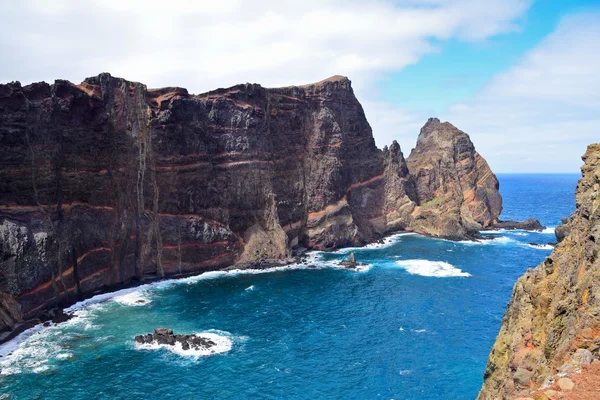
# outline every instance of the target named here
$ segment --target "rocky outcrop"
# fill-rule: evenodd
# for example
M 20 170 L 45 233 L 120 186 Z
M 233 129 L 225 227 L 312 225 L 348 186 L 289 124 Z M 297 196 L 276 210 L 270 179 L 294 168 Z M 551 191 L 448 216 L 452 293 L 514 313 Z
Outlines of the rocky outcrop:
M 491 352 L 484 377 L 485 381 L 479 396 L 481 400 L 510 399 L 519 396 L 525 396 L 537 389 L 551 386 L 565 374 L 574 373 L 573 367 L 579 368 L 600 356 L 600 257 L 600 143 L 589 146 L 583 158 L 582 176 L 576 190 L 576 210 L 566 224 L 565 235 L 552 253 L 544 262 L 521 277 L 515 285 L 499 334 Z
M 156 328 L 154 334 L 140 335 L 135 336 L 134 341 L 139 344 L 152 344 L 174 346 L 178 343 L 182 350 L 209 350 L 217 345 L 217 344 L 209 338 L 193 334 L 189 335 L 173 334 L 173 330 L 168 328 Z
M 567 236 L 568 236 L 570 230 L 569 219 L 567 218 L 563 218 L 562 220 L 562 224 L 556 227 L 555 230 L 555 235 L 558 242 L 561 242 Z
M 126 284 L 171 276 L 180 276 L 242 264 L 247 265 L 289 258 L 292 248 L 327 249 L 368 243 L 391 231 L 404 229 L 457 240 L 477 236 L 477 230 L 494 222 L 502 209 L 497 180 L 483 159 L 476 152 L 468 136 L 447 123 L 432 119 L 426 124 L 407 163 L 397 142 L 381 151 L 375 145 L 370 126 L 347 78 L 338 75 L 311 85 L 271 89 L 250 83 L 193 96 L 181 88 L 148 89 L 145 85 L 102 74 L 77 85 L 61 80 L 22 86 L 17 82 L 0 86 L 0 331 L 10 329 L 20 320 L 39 317 L 43 311 L 73 303 L 83 297 Z
M 495 223 L 502 209 L 502 200 L 498 190 L 500 184 L 486 162 L 476 151 L 468 135 L 447 122 L 441 123 L 437 118 L 431 118 L 421 130 L 416 145 L 407 160 L 409 173 L 413 176 L 416 190 L 416 201 L 421 207 L 413 213 L 412 228 L 437 236 L 459 239 L 468 236 L 477 236 L 479 231 Z
M 522 222 L 516 221 L 500 221 L 491 225 L 490 229 L 520 230 L 541 231 L 547 228 L 541 224 L 539 220 L 532 218 Z

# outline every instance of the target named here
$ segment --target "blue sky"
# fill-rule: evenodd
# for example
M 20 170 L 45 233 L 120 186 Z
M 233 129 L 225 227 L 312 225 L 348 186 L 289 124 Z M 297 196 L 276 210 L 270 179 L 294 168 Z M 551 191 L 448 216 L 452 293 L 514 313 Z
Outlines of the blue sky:
M 439 113 L 456 103 L 464 102 L 474 97 L 494 75 L 507 69 L 519 61 L 527 51 L 533 48 L 555 29 L 561 18 L 567 14 L 593 11 L 595 7 L 600 6 L 600 0 L 542 0 L 534 3 L 522 18 L 519 31 L 499 35 L 482 42 L 467 42 L 455 39 L 444 41 L 435 41 L 439 51 L 426 55 L 415 64 L 409 65 L 400 71 L 391 73 L 378 83 L 384 100 L 404 108 L 411 109 L 429 110 L 434 113 Z
M 586 145 L 600 139 L 600 0 L 313 0 L 291 1 L 269 0 L 168 0 L 105 0 L 101 2 L 82 2 L 78 0 L 25 0 L 0 3 L 0 53 L 4 56 L 0 68 L 0 83 L 18 80 L 25 84 L 62 78 L 76 83 L 103 71 L 152 86 L 182 86 L 194 94 L 249 81 L 272 87 L 311 83 L 337 74 L 349 77 L 371 125 L 379 148 L 398 140 L 406 156 L 415 143 L 421 126 L 432 116 L 449 121 L 467 133 L 495 172 L 578 172 Z

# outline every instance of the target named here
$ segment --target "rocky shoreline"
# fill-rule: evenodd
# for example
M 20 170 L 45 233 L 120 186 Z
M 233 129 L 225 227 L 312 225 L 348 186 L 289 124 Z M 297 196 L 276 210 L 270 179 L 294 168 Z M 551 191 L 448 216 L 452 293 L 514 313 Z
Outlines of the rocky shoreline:
M 133 280 L 127 283 L 105 288 L 81 297 L 75 302 L 67 304 L 63 307 L 49 308 L 37 317 L 22 322 L 16 325 L 14 329 L 0 333 L 0 345 L 13 339 L 25 331 L 34 327 L 40 323 L 48 327 L 50 323 L 55 324 L 67 321 L 72 317 L 72 313 L 66 313 L 65 310 L 77 302 L 81 302 L 92 298 L 96 296 L 119 291 L 171 279 L 183 279 L 200 275 L 206 272 L 217 271 L 258 270 L 268 270 L 268 269 L 285 267 L 293 265 L 302 265 L 308 268 L 317 268 L 310 263 L 305 254 L 309 251 L 305 248 L 300 247 L 294 250 L 294 255 L 285 259 L 261 260 L 239 264 L 234 264 L 224 268 L 203 271 L 198 273 L 194 272 L 166 277 L 150 276 L 145 277 L 145 281 L 137 281 Z M 350 258 L 341 261 L 339 265 L 344 268 L 354 270 L 359 270 L 366 264 L 358 263 L 354 257 L 353 262 Z M 364 244 L 364 246 L 371 244 L 385 244 L 384 239 L 395 235 L 399 233 L 412 233 L 436 239 L 436 237 L 416 232 L 406 231 L 398 231 L 390 233 L 383 238 L 375 240 L 371 243 Z M 493 236 L 487 237 L 481 236 L 477 239 L 470 239 L 475 241 L 482 240 L 494 240 Z M 488 231 L 498 230 L 496 229 L 490 229 Z M 533 242 L 532 245 L 538 245 Z

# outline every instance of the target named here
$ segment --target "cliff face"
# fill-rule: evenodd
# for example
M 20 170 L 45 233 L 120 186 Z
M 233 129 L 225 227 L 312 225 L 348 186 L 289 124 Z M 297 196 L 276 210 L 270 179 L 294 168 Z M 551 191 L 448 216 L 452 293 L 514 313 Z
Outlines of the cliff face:
M 498 190 L 500 184 L 486 162 L 476 151 L 468 135 L 447 122 L 442 123 L 437 119 L 431 118 L 421 130 L 415 147 L 408 158 L 408 168 L 415 182 L 417 200 L 421 207 L 415 216 L 414 226 L 417 230 L 456 239 L 475 234 L 482 228 L 486 228 L 496 221 L 502 210 L 502 200 Z
M 270 89 L 251 83 L 192 96 L 183 88 L 146 89 L 145 85 L 102 74 L 77 85 L 59 80 L 52 84 L 38 83 L 23 87 L 18 82 L 0 86 L 0 332 L 22 320 L 35 317 L 48 308 L 72 303 L 82 296 L 135 280 L 195 273 L 253 261 L 288 258 L 293 246 L 322 249 L 364 244 L 394 230 L 404 229 L 451 238 L 465 238 L 498 217 L 501 208 L 496 179 L 474 148 L 467 135 L 434 119 L 426 124 L 408 166 L 397 143 L 383 150 L 377 149 L 368 122 L 347 78 L 336 76 L 312 85 Z M 427 153 L 437 160 L 431 173 Z
M 598 256 L 600 248 L 600 144 L 589 145 L 583 159 L 582 176 L 576 190 L 576 209 L 560 235 L 566 235 L 547 259 L 534 269 L 528 271 L 515 285 L 498 337 L 489 357 L 484 384 L 479 396 L 481 400 L 508 399 L 527 394 L 532 390 L 548 386 L 557 378 L 556 373 L 566 374 L 600 356 L 600 260 Z

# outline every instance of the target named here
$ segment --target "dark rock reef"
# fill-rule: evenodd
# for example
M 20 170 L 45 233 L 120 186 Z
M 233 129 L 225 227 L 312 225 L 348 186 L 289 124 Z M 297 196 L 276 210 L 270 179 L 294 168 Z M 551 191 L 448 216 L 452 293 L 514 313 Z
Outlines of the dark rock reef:
M 216 346 L 217 344 L 213 341 L 207 338 L 193 334 L 191 335 L 187 335 L 173 334 L 173 329 L 163 328 L 156 328 L 154 334 L 141 335 L 135 336 L 134 341 L 139 344 L 151 344 L 168 345 L 173 346 L 178 342 L 181 346 L 182 350 L 206 350 Z
M 268 89 L 256 84 L 245 84 L 193 96 L 181 88 L 147 89 L 145 85 L 102 74 L 78 85 L 63 80 L 22 86 L 17 81 L 0 87 L 0 331 L 11 330 L 22 321 L 40 317 L 44 310 L 71 304 L 79 299 L 123 285 L 241 265 L 288 259 L 294 248 L 325 249 L 366 244 L 392 231 L 407 230 L 453 239 L 478 238 L 478 231 L 496 222 L 502 208 L 497 179 L 465 133 L 436 119 L 430 119 L 422 130 L 415 148 L 406 161 L 397 142 L 381 151 L 375 145 L 370 126 L 347 78 L 339 76 L 305 86 Z
M 597 385 L 599 376 L 585 377 L 595 369 L 585 366 L 600 359 L 600 143 L 589 146 L 583 158 L 582 176 L 576 188 L 576 210 L 566 222 L 554 251 L 541 265 L 527 271 L 516 283 L 497 338 L 490 355 L 484 377 L 485 381 L 479 396 L 480 400 L 512 399 L 520 396 L 536 398 L 562 398 L 562 392 L 572 390 L 577 391 L 577 387 L 573 388 L 573 382 L 595 380 L 596 386 L 591 393 L 579 398 L 598 398 Z M 559 391 L 559 397 L 550 397 L 553 392 Z M 584 380 L 577 377 L 583 371 Z

